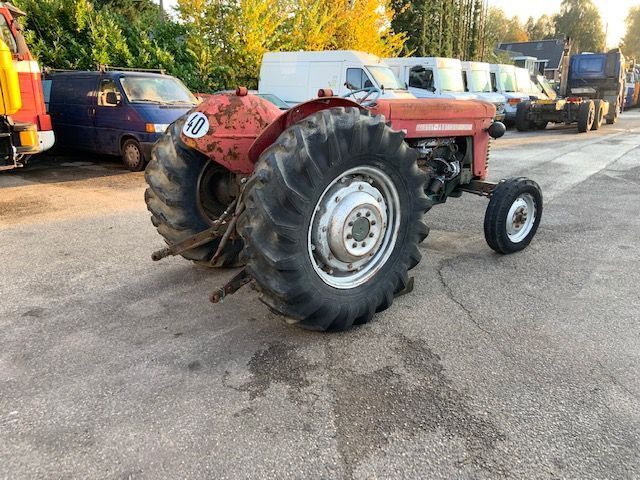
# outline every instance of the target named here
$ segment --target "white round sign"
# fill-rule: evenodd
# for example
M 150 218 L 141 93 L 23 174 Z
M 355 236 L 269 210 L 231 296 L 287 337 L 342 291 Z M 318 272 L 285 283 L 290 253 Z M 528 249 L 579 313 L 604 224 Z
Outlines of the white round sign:
M 190 114 L 185 123 L 183 127 L 182 132 L 186 137 L 197 139 L 202 137 L 208 133 L 210 125 L 207 117 L 203 113 L 199 112 L 195 112 Z

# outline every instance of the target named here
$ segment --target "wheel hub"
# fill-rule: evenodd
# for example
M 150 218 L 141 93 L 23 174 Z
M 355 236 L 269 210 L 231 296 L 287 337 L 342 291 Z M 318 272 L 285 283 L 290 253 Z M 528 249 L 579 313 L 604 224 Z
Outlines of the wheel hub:
M 399 223 L 399 211 L 397 193 L 391 180 L 382 172 L 371 167 L 361 167 L 347 172 L 330 184 L 318 201 L 310 226 L 309 239 L 310 243 L 309 250 L 315 270 L 327 284 L 339 288 L 351 288 L 364 281 L 375 272 L 391 252 Z M 390 218 L 393 222 L 393 229 L 389 230 Z
M 507 218 L 507 234 L 510 240 L 515 243 L 519 242 L 525 239 L 533 227 L 535 220 L 536 209 L 535 208 L 535 203 L 532 196 L 528 194 L 523 194 L 516 198 L 509 211 Z

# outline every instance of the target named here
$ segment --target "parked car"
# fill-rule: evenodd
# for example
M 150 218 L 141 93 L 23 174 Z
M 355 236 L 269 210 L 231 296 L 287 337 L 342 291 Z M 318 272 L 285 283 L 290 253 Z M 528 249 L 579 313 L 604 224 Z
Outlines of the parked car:
M 268 52 L 264 54 L 261 66 L 258 90 L 259 94 L 272 94 L 282 99 L 291 107 L 317 97 L 319 89 L 330 89 L 337 95 L 353 94 L 355 99 L 361 99 L 367 95 L 370 100 L 378 96 L 385 98 L 416 98 L 407 91 L 405 86 L 379 57 L 362 52 L 347 50 L 341 51 Z M 379 92 L 361 91 L 376 88 Z
M 465 61 L 461 62 L 463 79 L 466 91 L 476 95 L 480 99 L 493 104 L 496 108 L 496 120 L 500 121 L 504 120 L 505 116 L 506 97 L 498 92 L 494 92 L 492 86 L 490 70 L 490 64 L 483 62 L 477 62 Z
M 197 100 L 181 81 L 169 75 L 138 71 L 75 71 L 71 72 L 56 72 L 49 75 L 45 81 L 51 83 L 48 105 L 58 146 L 75 148 L 103 154 L 120 155 L 125 166 L 134 172 L 142 170 L 149 159 L 152 146 L 171 123 L 197 104 Z
M 419 98 L 440 98 L 464 100 L 478 99 L 478 95 L 466 91 L 464 85 L 461 62 L 455 59 L 432 57 L 399 57 L 395 58 L 386 58 L 385 61 L 402 82 L 408 87 L 410 93 Z

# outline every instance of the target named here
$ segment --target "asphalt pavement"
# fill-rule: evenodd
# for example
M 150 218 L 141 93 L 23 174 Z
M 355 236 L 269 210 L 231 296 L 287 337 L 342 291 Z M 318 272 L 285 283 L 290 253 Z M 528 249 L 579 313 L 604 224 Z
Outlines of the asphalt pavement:
M 506 257 L 491 252 L 483 238 L 484 199 L 469 195 L 433 209 L 425 218 L 432 232 L 421 248 L 423 260 L 413 271 L 416 288 L 369 324 L 343 333 L 312 333 L 292 327 L 264 307 L 249 287 L 215 306 L 207 301 L 208 294 L 232 276 L 234 271 L 207 271 L 176 257 L 152 263 L 150 253 L 163 245 L 144 206 L 144 175 L 128 172 L 113 159 L 82 155 L 41 160 L 28 169 L 0 174 L 0 478 L 217 479 L 513 478 L 640 479 L 640 215 L 640 111 L 630 111 L 616 125 L 583 135 L 568 127 L 528 133 L 511 132 L 493 144 L 490 178 L 529 176 L 540 183 L 545 197 L 544 217 L 536 238 L 526 251 Z

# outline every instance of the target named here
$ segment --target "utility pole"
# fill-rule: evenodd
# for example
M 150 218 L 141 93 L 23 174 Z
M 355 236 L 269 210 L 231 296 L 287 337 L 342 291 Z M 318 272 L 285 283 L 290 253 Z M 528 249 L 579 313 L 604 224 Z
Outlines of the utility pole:
M 164 9 L 164 0 L 159 0 L 159 10 L 160 20 L 164 19 L 165 12 Z

